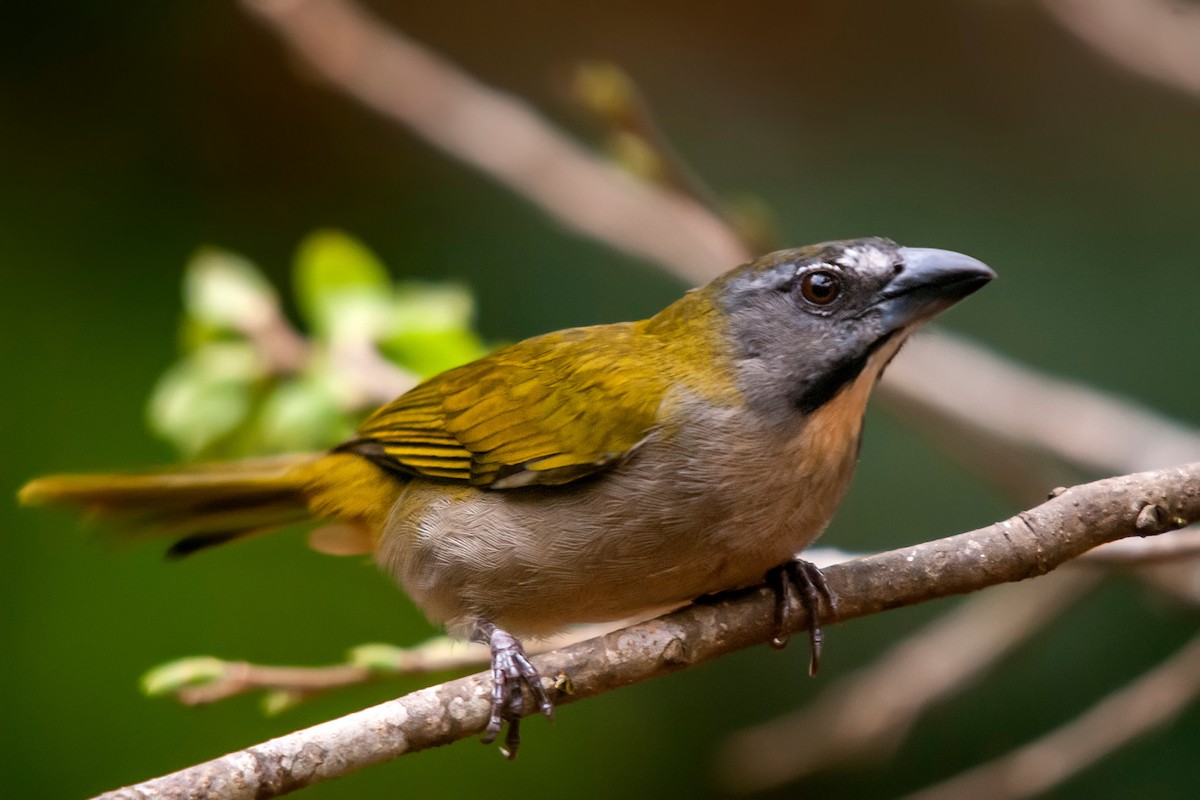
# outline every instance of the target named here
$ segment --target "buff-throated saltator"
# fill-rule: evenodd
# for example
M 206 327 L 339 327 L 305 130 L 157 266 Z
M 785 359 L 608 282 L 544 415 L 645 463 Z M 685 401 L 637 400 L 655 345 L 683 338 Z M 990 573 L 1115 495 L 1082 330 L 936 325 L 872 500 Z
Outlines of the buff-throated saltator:
M 768 254 L 692 291 L 648 320 L 563 330 L 532 338 L 431 378 L 371 415 L 352 439 L 326 452 L 131 475 L 68 475 L 37 479 L 22 489 L 21 500 L 70 505 L 179 538 L 176 554 L 312 517 L 333 520 L 362 539 L 432 621 L 491 646 L 495 687 L 489 739 L 511 718 L 509 752 L 514 751 L 524 682 L 548 715 L 551 703 L 516 636 L 545 635 L 571 623 L 619 619 L 762 581 L 766 573 L 789 562 L 824 530 L 849 484 L 857 460 L 865 404 L 878 376 L 913 329 L 995 277 L 993 271 L 973 258 L 942 250 L 901 247 L 884 238 L 826 243 Z

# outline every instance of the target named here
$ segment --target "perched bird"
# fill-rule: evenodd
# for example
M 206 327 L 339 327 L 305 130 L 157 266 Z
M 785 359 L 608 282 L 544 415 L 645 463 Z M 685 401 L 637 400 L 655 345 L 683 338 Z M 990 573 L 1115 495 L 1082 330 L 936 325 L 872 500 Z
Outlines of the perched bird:
M 798 579 L 811 606 L 820 573 L 792 566 L 797 554 L 825 529 L 849 484 L 858 456 L 865 405 L 879 375 L 913 329 L 994 278 L 992 270 L 972 257 L 942 250 L 900 247 L 888 239 L 869 238 L 820 244 L 768 254 L 694 290 L 647 320 L 564 330 L 528 339 L 427 380 L 370 416 L 352 439 L 326 452 L 124 475 L 69 475 L 40 478 L 20 490 L 23 502 L 70 505 L 115 520 L 124 529 L 176 537 L 175 555 L 310 518 L 328 519 L 362 540 L 433 622 L 491 647 L 494 684 L 488 742 L 510 721 L 506 753 L 515 754 L 525 684 L 548 716 L 553 706 L 517 637 L 549 634 L 571 623 L 612 620 L 761 582 L 768 573 Z

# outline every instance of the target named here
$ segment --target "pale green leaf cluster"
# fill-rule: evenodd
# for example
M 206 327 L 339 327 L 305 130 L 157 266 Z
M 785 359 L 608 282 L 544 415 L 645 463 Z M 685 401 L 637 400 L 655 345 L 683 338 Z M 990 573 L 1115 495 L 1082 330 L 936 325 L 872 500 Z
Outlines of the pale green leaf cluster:
M 347 355 L 372 349 L 404 370 L 422 378 L 482 356 L 488 350 L 473 326 L 474 300 L 462 285 L 411 280 L 395 281 L 379 257 L 358 240 L 341 231 L 322 230 L 302 240 L 292 266 L 293 302 L 308 335 L 298 335 L 286 315 L 281 295 L 255 265 L 241 255 L 213 248 L 201 249 L 187 265 L 183 285 L 184 312 L 181 356 L 161 377 L 148 403 L 149 425 L 191 459 L 321 449 L 350 435 L 369 407 L 364 407 L 363 392 L 353 385 L 355 373 L 341 362 Z

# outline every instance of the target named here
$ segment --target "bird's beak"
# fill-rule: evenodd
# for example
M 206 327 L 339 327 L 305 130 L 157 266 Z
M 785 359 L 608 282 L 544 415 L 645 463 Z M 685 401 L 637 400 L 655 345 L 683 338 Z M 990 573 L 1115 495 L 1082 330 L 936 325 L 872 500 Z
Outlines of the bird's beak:
M 924 322 L 975 291 L 997 276 L 990 268 L 976 259 L 956 252 L 938 249 L 901 247 L 900 252 L 902 259 L 902 268 L 880 292 L 880 299 L 874 306 L 882 311 L 886 330 L 893 331 Z

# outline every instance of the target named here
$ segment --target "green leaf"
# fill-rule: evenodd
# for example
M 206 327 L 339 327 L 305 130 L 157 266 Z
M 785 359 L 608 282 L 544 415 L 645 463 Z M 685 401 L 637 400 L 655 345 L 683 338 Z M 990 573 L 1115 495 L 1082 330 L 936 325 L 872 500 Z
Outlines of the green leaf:
M 186 455 L 194 456 L 239 426 L 248 416 L 252 407 L 253 384 L 263 377 L 263 366 L 251 346 L 243 342 L 216 342 L 205 345 L 172 366 L 159 380 L 151 396 L 147 409 L 149 424 L 155 432 L 172 442 Z
M 262 452 L 292 452 L 325 448 L 349 437 L 355 428 L 350 417 L 340 408 L 336 398 L 324 381 L 307 376 L 301 379 L 281 383 L 270 392 L 259 409 L 258 420 L 258 435 Z
M 393 336 L 380 345 L 385 356 L 418 375 L 429 376 L 472 361 L 487 353 L 488 349 L 475 334 L 467 330 L 453 330 L 441 332 L 412 332 Z
M 218 328 L 239 331 L 257 328 L 280 314 L 278 295 L 264 275 L 247 259 L 229 252 L 213 248 L 205 248 L 195 254 L 186 267 L 184 281 L 184 301 L 187 312 L 197 323 Z
M 399 284 L 391 318 L 390 335 L 379 344 L 382 352 L 390 359 L 421 375 L 431 375 L 468 362 L 486 354 L 488 348 L 471 328 L 474 311 L 474 301 L 467 289 L 461 285 L 407 282 Z
M 393 645 L 382 643 L 369 643 L 354 647 L 349 652 L 347 660 L 349 664 L 380 672 L 390 672 L 398 670 L 411 659 L 407 650 Z
M 282 689 L 267 691 L 263 696 L 261 706 L 265 716 L 276 716 L 300 704 L 305 698 L 304 693 Z
M 474 299 L 467 288 L 461 284 L 418 281 L 405 281 L 397 284 L 393 312 L 393 331 L 438 331 L 468 328 L 473 320 L 475 309 Z
M 209 684 L 224 677 L 227 668 L 225 662 L 220 659 L 208 656 L 196 656 L 165 663 L 155 667 L 145 673 L 139 682 L 142 692 L 148 696 L 158 696 L 175 693 L 186 687 Z
M 310 322 L 314 338 L 299 372 L 269 373 L 250 333 L 279 322 L 283 313 L 277 293 L 254 265 L 239 255 L 214 248 L 199 250 L 188 263 L 184 283 L 185 313 L 182 330 L 184 356 L 162 375 L 147 406 L 149 425 L 188 457 L 225 458 L 258 453 L 320 449 L 352 435 L 364 397 L 345 365 L 379 352 L 419 375 L 433 374 L 480 357 L 489 349 L 473 330 L 474 300 L 464 286 L 411 281 L 395 286 L 378 257 L 356 239 L 338 230 L 311 233 L 299 246 L 295 261 L 295 289 L 299 307 Z
M 340 231 L 326 230 L 313 233 L 302 241 L 296 257 L 294 271 L 295 288 L 300 309 L 318 336 L 329 339 L 339 336 L 366 337 L 373 340 L 386 326 L 393 290 L 388 272 L 377 256 L 358 240 Z

